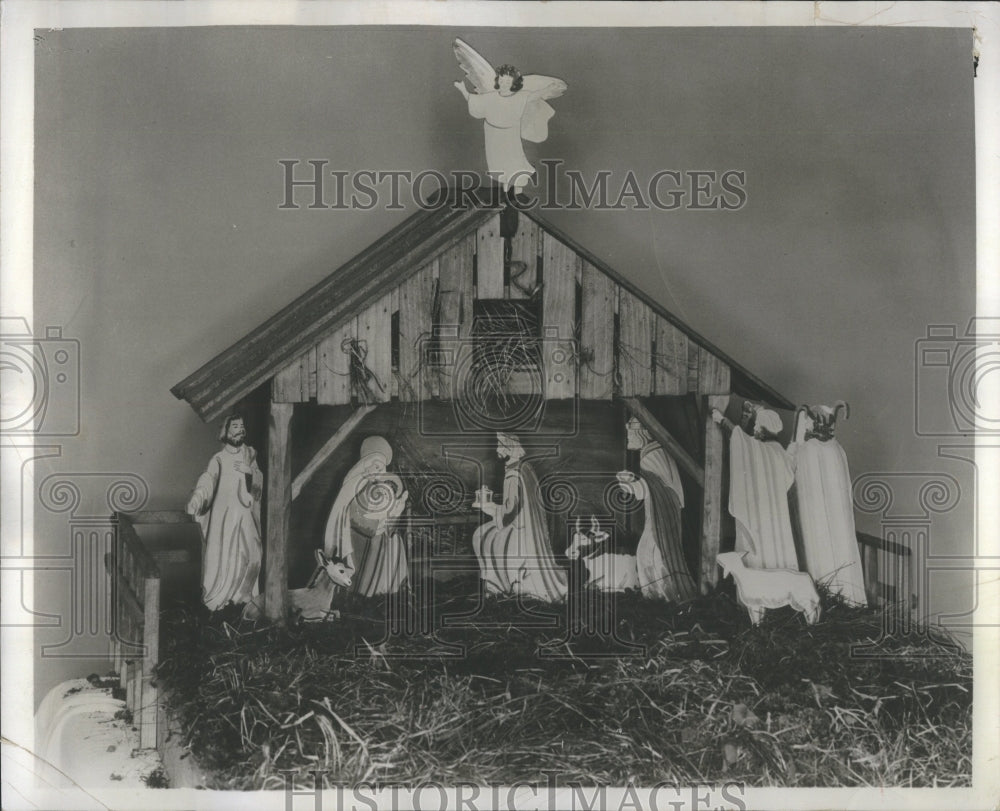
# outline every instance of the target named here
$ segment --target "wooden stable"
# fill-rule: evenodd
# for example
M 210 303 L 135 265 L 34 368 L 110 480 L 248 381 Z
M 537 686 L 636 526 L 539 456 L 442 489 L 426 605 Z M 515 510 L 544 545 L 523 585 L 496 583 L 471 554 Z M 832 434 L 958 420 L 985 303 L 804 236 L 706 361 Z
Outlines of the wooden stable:
M 465 198 L 460 204 L 417 213 L 172 389 L 206 421 L 219 419 L 270 381 L 266 442 L 265 613 L 278 622 L 285 616 L 288 584 L 287 554 L 292 503 L 316 472 L 370 412 L 382 403 L 448 401 L 463 397 L 464 367 L 475 347 L 496 339 L 482 323 L 530 324 L 530 335 L 521 336 L 539 347 L 536 366 L 522 364 L 504 383 L 508 393 L 548 401 L 620 401 L 702 489 L 699 580 L 704 591 L 714 585 L 724 507 L 723 433 L 709 418 L 712 406 L 725 410 L 732 395 L 788 410 L 792 404 L 532 210 L 515 217 L 495 201 Z M 308 404 L 355 409 L 294 477 L 292 467 L 292 419 L 296 408 Z M 646 406 L 652 397 L 696 396 L 703 428 L 700 455 L 688 452 Z

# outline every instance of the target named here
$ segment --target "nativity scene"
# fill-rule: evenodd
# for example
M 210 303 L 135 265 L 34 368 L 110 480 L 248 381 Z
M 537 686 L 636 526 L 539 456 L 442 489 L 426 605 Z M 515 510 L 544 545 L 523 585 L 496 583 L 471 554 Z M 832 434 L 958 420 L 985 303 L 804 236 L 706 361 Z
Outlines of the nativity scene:
M 560 728 L 561 763 L 578 762 L 582 779 L 689 779 L 753 773 L 774 779 L 767 760 L 707 734 L 703 709 L 721 702 L 746 721 L 746 701 L 779 719 L 781 701 L 739 693 L 743 667 L 792 691 L 830 659 L 801 646 L 829 631 L 830 646 L 878 633 L 878 568 L 859 551 L 847 458 L 834 433 L 847 404 L 797 406 L 544 216 L 513 204 L 536 176 L 522 143 L 544 143 L 566 81 L 492 65 L 460 38 L 452 46 L 465 77 L 455 83 L 470 116 L 468 138 L 483 138 L 488 181 L 470 194 L 443 189 L 449 204 L 415 213 L 170 389 L 207 424 L 220 420 L 223 449 L 211 458 L 185 508 L 202 532 L 197 611 L 177 613 L 158 672 L 178 703 L 174 715 L 203 757 L 222 738 L 238 754 L 215 755 L 216 785 L 269 788 L 282 770 L 324 767 L 324 784 L 371 779 L 513 780 L 544 766 L 552 737 L 532 719 L 543 718 Z M 265 713 L 225 726 L 204 710 L 203 694 L 226 670 L 245 674 Z M 682 730 L 656 717 L 656 735 L 644 718 L 671 691 L 685 695 Z M 622 760 L 595 743 L 591 727 L 648 746 Z M 426 763 L 420 751 L 431 703 L 449 730 Z M 523 738 L 536 748 L 485 769 L 484 740 L 502 749 Z M 697 681 L 726 671 L 729 685 L 710 688 L 723 699 L 699 697 Z M 494 703 L 524 702 L 520 713 L 490 715 Z M 700 772 L 684 766 L 689 748 L 712 767 Z M 675 689 L 662 674 L 683 673 Z M 206 656 L 204 638 L 221 647 Z

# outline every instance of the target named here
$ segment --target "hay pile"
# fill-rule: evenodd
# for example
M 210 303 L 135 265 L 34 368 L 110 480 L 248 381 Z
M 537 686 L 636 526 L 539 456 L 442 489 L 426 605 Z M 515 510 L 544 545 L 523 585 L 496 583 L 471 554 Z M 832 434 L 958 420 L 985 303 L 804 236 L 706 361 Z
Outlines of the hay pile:
M 880 611 L 849 608 L 825 595 L 823 620 L 812 628 L 788 609 L 771 612 L 756 629 L 723 590 L 681 609 L 628 594 L 598 599 L 591 607 L 599 622 L 612 622 L 617 637 L 583 634 L 567 640 L 565 607 L 531 605 L 538 613 L 557 612 L 558 627 L 522 627 L 526 618 L 514 599 L 489 599 L 481 610 L 460 588 L 435 598 L 436 615 L 470 614 L 461 626 L 443 628 L 433 637 L 401 634 L 385 640 L 386 613 L 413 610 L 414 594 L 388 608 L 382 600 L 350 602 L 338 622 L 277 629 L 180 606 L 164 614 L 164 652 L 157 679 L 170 692 L 172 709 L 199 764 L 214 774 L 213 788 L 282 788 L 285 770 L 322 770 L 326 784 L 382 783 L 509 784 L 517 780 L 545 782 L 545 771 L 557 771 L 560 783 L 607 784 L 741 780 L 757 786 L 968 786 L 971 779 L 971 657 L 943 640 L 925 635 L 879 641 L 880 657 L 852 658 L 852 646 L 881 638 L 884 618 Z

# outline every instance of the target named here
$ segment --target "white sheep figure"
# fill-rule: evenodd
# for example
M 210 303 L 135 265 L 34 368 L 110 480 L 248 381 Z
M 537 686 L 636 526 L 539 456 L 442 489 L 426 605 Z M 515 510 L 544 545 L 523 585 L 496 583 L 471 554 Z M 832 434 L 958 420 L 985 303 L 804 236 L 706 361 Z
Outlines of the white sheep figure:
M 330 607 L 335 588 L 339 586 L 347 588 L 351 585 L 351 570 L 347 568 L 345 561 L 335 557 L 327 557 L 322 549 L 317 548 L 314 554 L 318 567 L 305 588 L 289 590 L 289 602 L 294 612 L 307 621 L 339 618 L 339 612 L 335 610 L 331 611 Z
M 588 535 L 581 532 L 580 517 L 576 522 L 576 528 L 571 545 L 567 548 L 566 555 L 572 560 L 582 558 L 589 574 L 588 585 L 603 591 L 622 591 L 639 587 L 635 555 L 616 554 L 605 552 L 598 554 L 591 553 L 585 554 L 584 549 L 606 543 L 610 537 L 609 533 L 601 528 L 596 516 L 591 515 L 591 530 Z
M 717 560 L 725 576 L 732 575 L 736 586 L 739 602 L 747 608 L 752 624 L 757 625 L 762 620 L 765 609 L 776 608 L 787 605 L 804 614 L 808 624 L 814 624 L 820 617 L 820 601 L 812 579 L 807 573 L 786 569 L 752 569 L 745 566 L 743 559 L 744 553 L 734 552 L 719 553 Z

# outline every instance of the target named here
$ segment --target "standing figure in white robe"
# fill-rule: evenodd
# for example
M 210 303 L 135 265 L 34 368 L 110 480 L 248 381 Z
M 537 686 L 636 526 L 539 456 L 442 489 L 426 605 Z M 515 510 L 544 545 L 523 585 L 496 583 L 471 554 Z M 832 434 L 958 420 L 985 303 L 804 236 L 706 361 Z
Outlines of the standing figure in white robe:
M 258 580 L 262 555 L 259 508 L 262 489 L 262 474 L 257 464 L 255 450 L 244 443 L 246 433 L 242 417 L 231 415 L 224 421 L 220 436 L 225 447 L 212 457 L 205 472 L 200 477 L 185 510 L 196 519 L 202 530 L 202 601 L 210 610 L 216 611 L 229 604 L 251 604 L 259 593 Z
M 515 435 L 498 433 L 497 455 L 506 460 L 502 505 L 493 503 L 488 488 L 481 488 L 473 505 L 492 519 L 475 530 L 472 543 L 488 593 L 519 593 L 550 602 L 563 599 L 567 592 L 567 573 L 555 560 L 547 534 L 545 516 L 539 500 L 538 481 L 530 464 L 522 460 L 526 453 Z
M 736 552 L 747 553 L 743 559 L 747 568 L 799 570 L 789 512 L 788 493 L 794 481 L 793 460 L 777 439 L 782 427 L 780 417 L 772 411 L 757 406 L 752 437 L 729 421 L 717 409 L 713 409 L 712 419 L 730 432 L 730 488 L 728 508 L 736 523 Z
M 833 435 L 833 427 L 839 407 L 820 406 L 810 410 L 799 409 L 794 440 L 788 451 L 795 457 L 795 478 L 802 537 L 805 568 L 816 582 L 825 583 L 833 593 L 840 593 L 849 604 L 867 605 L 861 559 L 857 541 L 852 501 L 852 485 L 846 453 Z
M 619 486 L 644 504 L 644 524 L 636 552 L 636 562 L 639 585 L 644 596 L 663 599 L 674 602 L 683 602 L 693 599 L 697 594 L 697 586 L 687 567 L 683 552 L 681 512 L 684 506 L 684 493 L 676 463 L 664 451 L 661 445 L 652 438 L 637 419 L 633 418 L 627 422 L 627 449 L 641 451 L 639 467 L 642 475 L 638 479 L 630 470 L 618 473 Z
M 408 566 L 404 543 L 392 525 L 404 509 L 408 496 L 399 477 L 385 471 L 392 458 L 392 448 L 384 438 L 372 435 L 362 442 L 360 459 L 345 476 L 330 512 L 324 534 L 324 552 L 329 557 L 337 556 L 345 560 L 346 569 L 352 581 L 351 591 L 367 597 L 398 592 L 408 577 Z
M 460 39 L 455 39 L 454 51 L 460 65 L 476 91 L 470 94 L 463 80 L 453 83 L 466 100 L 471 117 L 484 120 L 485 147 L 489 174 L 506 190 L 520 191 L 536 173 L 524 153 L 522 139 L 538 143 L 545 141 L 548 135 L 548 122 L 555 112 L 545 100 L 560 96 L 568 87 L 561 79 L 536 75 L 523 75 L 513 65 L 502 65 L 494 70 L 490 63 Z

